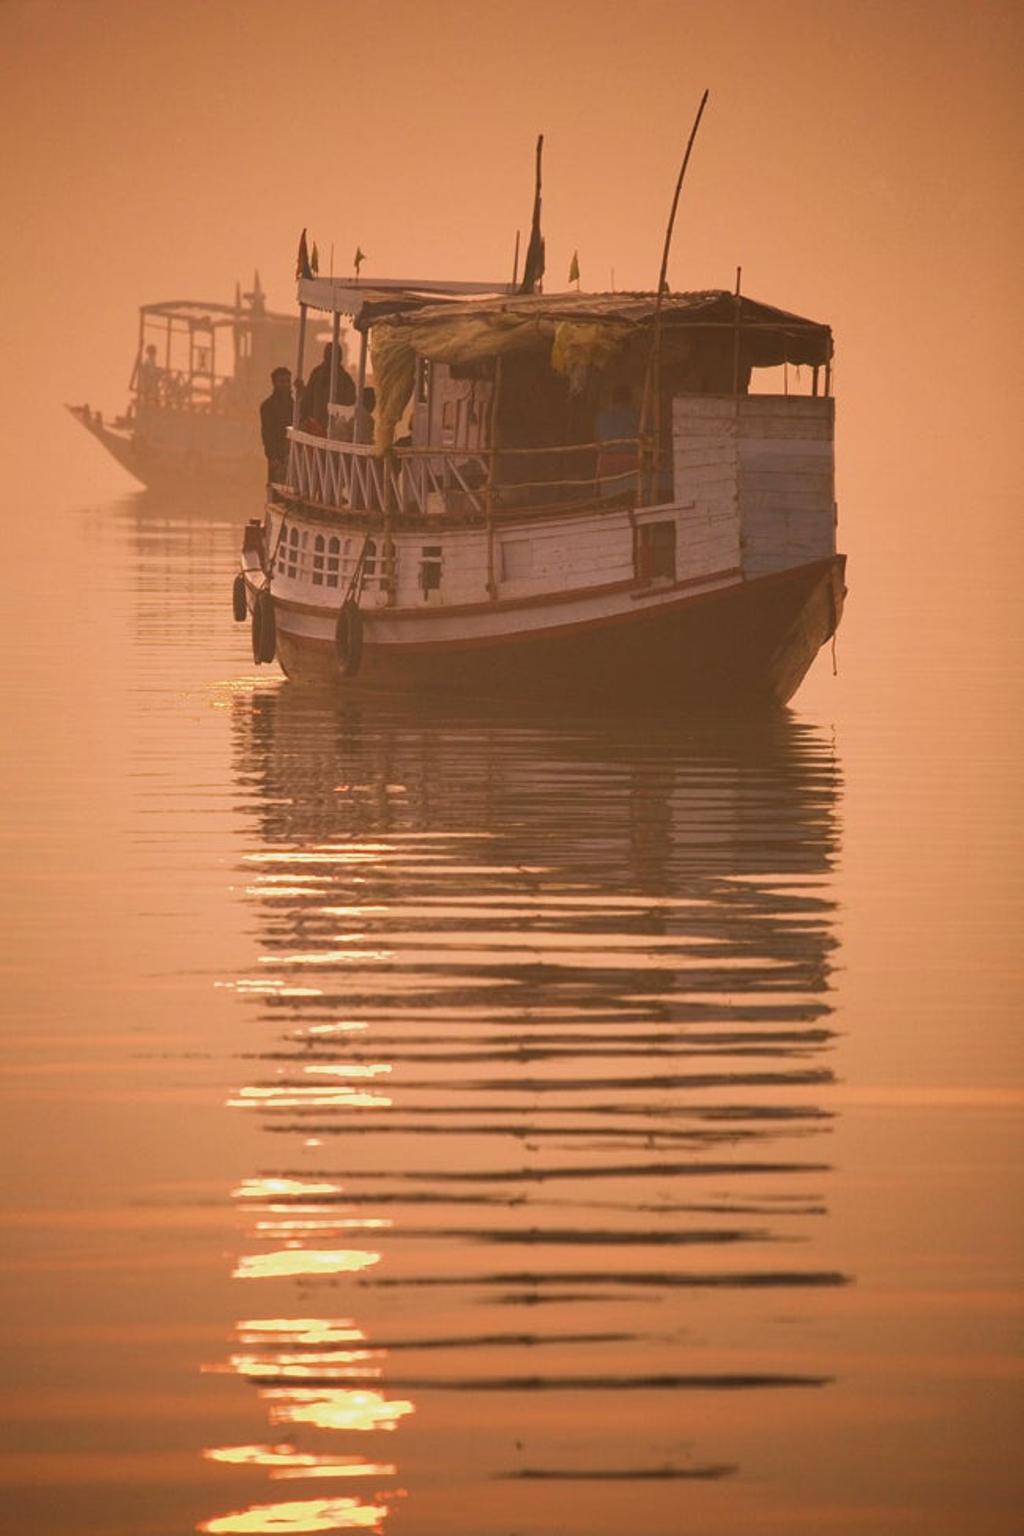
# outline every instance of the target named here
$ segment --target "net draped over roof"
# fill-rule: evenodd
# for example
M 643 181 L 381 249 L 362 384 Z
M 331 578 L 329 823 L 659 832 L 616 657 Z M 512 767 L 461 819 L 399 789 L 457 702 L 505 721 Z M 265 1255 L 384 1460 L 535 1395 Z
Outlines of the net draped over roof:
M 589 369 L 602 369 L 629 346 L 651 336 L 659 316 L 664 358 L 679 358 L 702 348 L 738 345 L 740 362 L 747 368 L 790 364 L 823 365 L 832 357 L 832 337 L 828 326 L 723 290 L 663 294 L 660 309 L 653 293 L 531 295 L 442 300 L 421 294 L 396 294 L 366 299 L 355 321 L 360 330 L 370 330 L 376 395 L 376 451 L 385 452 L 412 393 L 416 357 L 462 366 L 514 352 L 548 353 L 552 368 L 573 380 Z

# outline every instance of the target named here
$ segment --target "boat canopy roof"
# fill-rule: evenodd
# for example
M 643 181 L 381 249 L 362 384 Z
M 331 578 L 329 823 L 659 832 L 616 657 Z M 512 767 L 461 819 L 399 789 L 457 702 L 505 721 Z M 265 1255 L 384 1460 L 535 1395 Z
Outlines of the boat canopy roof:
M 540 334 L 553 335 L 553 328 L 561 324 L 602 325 L 639 330 L 652 326 L 659 308 L 654 292 L 584 293 L 569 292 L 562 294 L 505 295 L 437 302 L 419 295 L 383 296 L 366 302 L 356 318 L 360 330 L 384 319 L 452 333 L 468 320 L 482 321 L 499 332 L 519 324 L 535 326 Z M 779 352 L 773 362 L 824 363 L 831 354 L 829 326 L 729 291 L 715 290 L 662 294 L 660 318 L 663 328 L 740 326 L 744 333 L 760 329 L 772 350 Z
M 587 377 L 626 367 L 649 355 L 656 316 L 660 316 L 663 367 L 689 367 L 698 359 L 717 359 L 720 371 L 732 379 L 735 358 L 743 368 L 827 364 L 833 353 L 829 326 L 725 290 L 662 294 L 661 304 L 651 292 L 591 294 L 447 296 L 443 299 L 413 292 L 368 293 L 354 320 L 359 330 L 372 330 L 372 357 L 377 396 L 377 450 L 390 446 L 392 429 L 409 399 L 416 357 L 461 368 L 488 363 L 504 355 L 530 353 L 545 357 L 553 371 L 564 376 L 576 391 Z
M 315 276 L 298 279 L 298 301 L 307 307 L 353 317 L 383 305 L 390 311 L 448 300 L 453 301 L 472 296 L 513 296 L 516 289 L 507 283 L 466 282 L 416 279 L 336 278 Z
M 519 294 L 508 284 L 366 279 L 358 281 L 315 277 L 299 280 L 299 301 L 310 307 L 352 316 L 357 328 L 365 331 L 383 321 L 406 329 L 424 344 L 416 349 L 424 356 L 456 363 L 473 362 L 511 350 L 538 350 L 555 342 L 556 326 L 608 326 L 623 341 L 629 332 L 640 332 L 652 326 L 658 309 L 663 329 L 740 327 L 755 366 L 826 364 L 832 354 L 831 330 L 827 325 L 722 289 L 664 293 L 659 307 L 654 292 Z
M 169 300 L 140 305 L 140 313 L 143 317 L 182 322 L 190 326 L 208 328 L 236 323 L 295 326 L 295 316 L 259 308 L 194 300 Z

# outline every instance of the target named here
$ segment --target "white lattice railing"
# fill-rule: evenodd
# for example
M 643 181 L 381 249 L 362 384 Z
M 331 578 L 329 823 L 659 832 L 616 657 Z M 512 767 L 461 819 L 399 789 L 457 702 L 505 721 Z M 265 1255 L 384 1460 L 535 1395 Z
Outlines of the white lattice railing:
M 489 502 L 511 506 L 539 500 L 567 500 L 629 491 L 636 479 L 637 438 L 547 448 L 449 452 L 432 448 L 400 448 L 383 457 L 375 457 L 372 445 L 330 439 L 293 429 L 290 433 L 288 489 L 315 505 L 380 514 L 399 512 L 424 514 L 441 509 L 484 514 Z
M 384 458 L 375 457 L 372 446 L 328 439 L 292 430 L 289 466 L 289 488 L 315 504 L 377 513 L 398 510 L 426 513 L 431 507 L 430 496 L 456 493 L 468 510 L 484 512 L 487 459 L 481 455 L 399 450 Z

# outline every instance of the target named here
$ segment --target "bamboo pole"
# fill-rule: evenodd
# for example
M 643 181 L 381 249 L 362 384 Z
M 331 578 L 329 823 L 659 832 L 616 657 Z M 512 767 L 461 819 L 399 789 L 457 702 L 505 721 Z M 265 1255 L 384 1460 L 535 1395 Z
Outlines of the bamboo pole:
M 640 423 L 641 450 L 638 474 L 638 496 L 642 498 L 644 494 L 645 464 L 645 438 L 649 436 L 653 397 L 653 411 L 656 427 L 660 433 L 659 389 L 658 372 L 660 364 L 661 312 L 674 224 L 682 186 L 696 136 L 709 95 L 709 90 L 705 89 L 697 111 L 685 151 L 675 189 L 665 236 L 655 304 L 652 345 L 646 373 Z
M 738 399 L 739 391 L 740 338 L 741 316 L 741 267 L 737 265 L 734 299 L 734 330 L 733 353 L 733 392 L 734 398 Z
M 518 281 L 518 274 L 521 232 L 517 228 L 515 239 L 512 284 L 513 290 L 516 286 Z

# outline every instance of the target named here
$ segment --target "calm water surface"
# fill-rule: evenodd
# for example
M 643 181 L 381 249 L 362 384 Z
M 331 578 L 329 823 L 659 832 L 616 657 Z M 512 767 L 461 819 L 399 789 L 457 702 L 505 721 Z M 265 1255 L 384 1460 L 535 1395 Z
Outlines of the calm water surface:
M 1016 746 L 1005 712 L 1019 677 L 994 649 L 1005 588 L 974 593 L 976 620 L 954 636 L 928 590 L 854 592 L 836 681 L 824 656 L 793 711 L 767 721 L 710 725 L 516 718 L 419 702 L 348 702 L 296 689 L 249 661 L 246 631 L 230 623 L 229 586 L 244 508 L 203 514 L 141 495 L 12 522 L 7 554 L 15 569 L 7 679 L 3 1348 L 1 1499 L 7 1529 L 58 1536 L 377 1531 L 392 1536 L 598 1536 L 815 1532 L 1015 1533 L 1020 1527 L 1020 1115 Z M 856 617 L 857 601 L 905 617 L 897 657 Z

